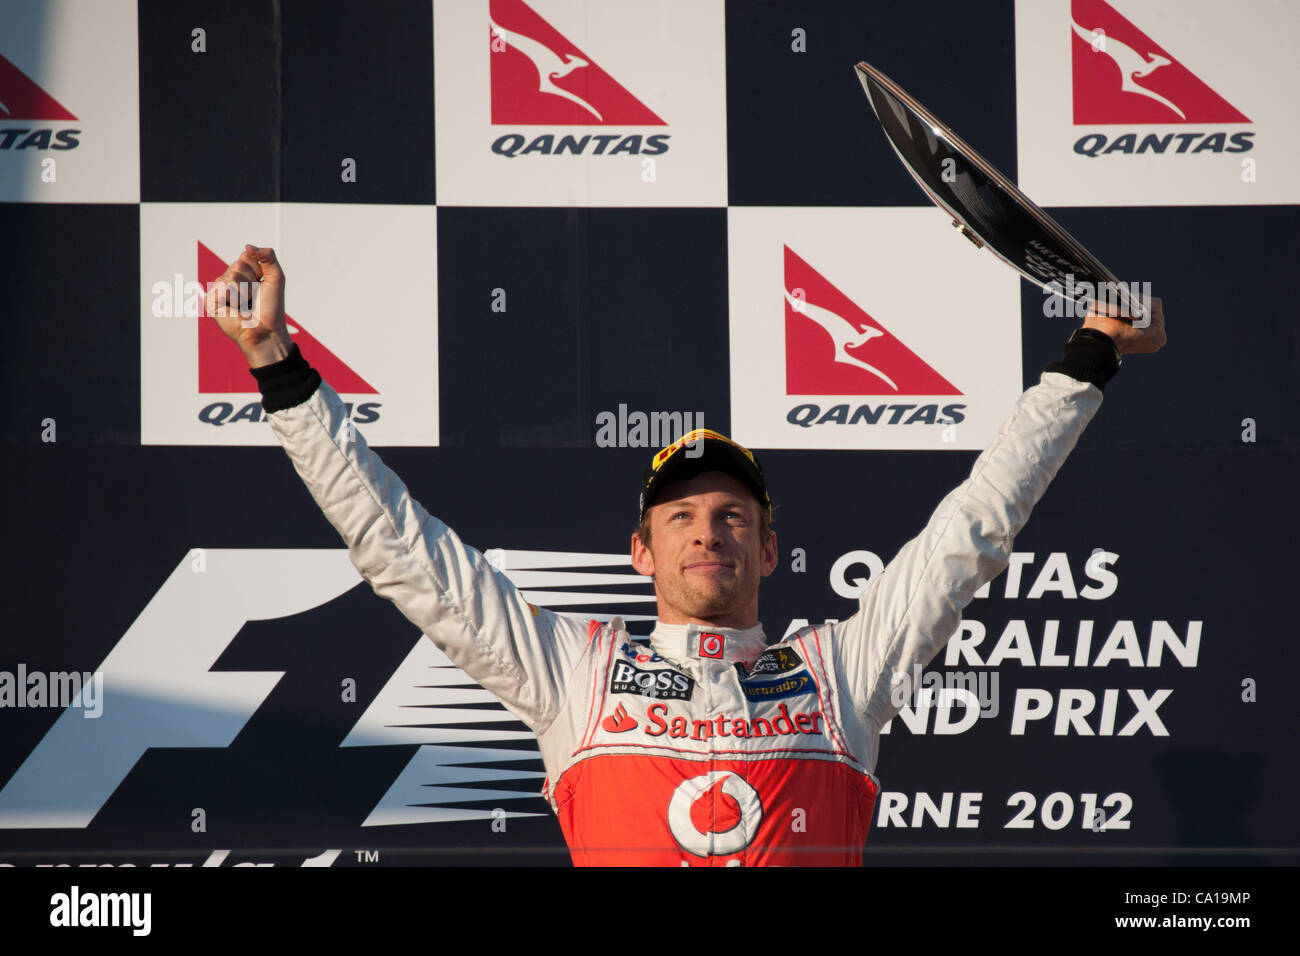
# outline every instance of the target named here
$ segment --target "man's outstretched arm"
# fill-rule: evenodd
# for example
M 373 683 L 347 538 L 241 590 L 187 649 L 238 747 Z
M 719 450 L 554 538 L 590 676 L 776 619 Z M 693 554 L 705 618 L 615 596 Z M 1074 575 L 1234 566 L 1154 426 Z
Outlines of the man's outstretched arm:
M 206 297 L 207 312 L 242 350 L 258 383 L 271 427 L 321 510 L 342 537 L 354 566 L 380 596 L 388 599 L 443 650 L 454 663 L 498 697 L 538 734 L 544 731 L 559 710 L 569 675 L 588 645 L 588 629 L 584 624 L 529 605 L 501 572 L 413 499 L 399 477 L 373 452 L 348 419 L 343 401 L 305 360 L 290 337 L 284 317 L 284 275 L 272 249 L 248 246 Z M 238 315 L 239 282 L 258 286 L 256 315 Z
M 852 696 L 856 710 L 876 729 L 896 713 L 903 696 L 894 688 L 903 674 L 911 677 L 913 665 L 925 667 L 953 634 L 976 590 L 1003 571 L 1009 562 L 1014 539 L 1101 404 L 1103 388 L 1119 368 L 1121 356 L 1155 352 L 1166 343 L 1161 300 L 1154 299 L 1150 325 L 1140 330 L 1122 319 L 1092 312 L 1067 344 L 1061 361 L 1048 364 L 1038 384 L 1024 392 L 992 443 L 980 454 L 968 478 L 944 498 L 926 525 L 867 586 L 856 615 L 829 630 L 842 685 Z

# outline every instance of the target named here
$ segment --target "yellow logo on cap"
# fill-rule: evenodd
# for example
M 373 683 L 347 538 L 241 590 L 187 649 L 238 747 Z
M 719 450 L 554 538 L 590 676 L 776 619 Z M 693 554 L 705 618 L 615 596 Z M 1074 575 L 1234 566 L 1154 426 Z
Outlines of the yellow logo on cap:
M 727 437 L 710 429 L 696 429 L 686 434 L 657 453 L 652 462 L 652 470 L 658 471 L 667 460 L 676 452 L 685 446 L 702 439 L 711 439 L 724 442 L 742 453 L 757 467 L 757 463 L 750 451 Z

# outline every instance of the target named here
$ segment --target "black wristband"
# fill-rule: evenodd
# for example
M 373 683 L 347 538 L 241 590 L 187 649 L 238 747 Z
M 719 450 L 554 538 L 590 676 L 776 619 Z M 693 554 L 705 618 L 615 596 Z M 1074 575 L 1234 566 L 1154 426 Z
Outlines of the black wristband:
M 1106 384 L 1117 372 L 1121 363 L 1117 348 L 1111 338 L 1099 330 L 1088 328 L 1079 328 L 1065 344 L 1062 361 L 1049 363 L 1044 371 L 1062 373 L 1081 381 L 1085 381 L 1095 385 L 1099 390 L 1104 390 Z
M 302 356 L 297 344 L 293 342 L 289 355 L 281 361 L 257 368 L 249 368 L 257 381 L 262 397 L 263 410 L 268 414 L 298 405 L 310 398 L 322 381 L 318 372 L 308 364 Z

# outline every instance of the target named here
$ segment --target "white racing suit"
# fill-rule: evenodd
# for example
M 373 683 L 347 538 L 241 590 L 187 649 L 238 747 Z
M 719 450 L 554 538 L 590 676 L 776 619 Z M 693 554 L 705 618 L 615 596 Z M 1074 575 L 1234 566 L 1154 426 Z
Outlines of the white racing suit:
M 768 646 L 760 626 L 745 630 L 658 624 L 649 647 L 632 643 L 626 630 L 570 619 L 528 604 L 506 577 L 421 506 L 354 429 L 347 435 L 345 406 L 326 383 L 303 403 L 269 414 L 270 423 L 313 497 L 342 537 L 359 572 L 442 650 L 537 734 L 547 774 L 544 795 L 556 812 L 575 864 L 655 865 L 859 864 L 879 785 L 874 777 L 880 727 L 898 711 L 897 677 L 929 662 L 954 632 L 975 591 L 1006 568 L 1015 537 L 1102 402 L 1098 386 L 1050 370 L 1025 394 L 964 482 L 944 498 L 925 526 L 866 587 L 855 615 L 839 623 L 802 629 L 788 639 Z

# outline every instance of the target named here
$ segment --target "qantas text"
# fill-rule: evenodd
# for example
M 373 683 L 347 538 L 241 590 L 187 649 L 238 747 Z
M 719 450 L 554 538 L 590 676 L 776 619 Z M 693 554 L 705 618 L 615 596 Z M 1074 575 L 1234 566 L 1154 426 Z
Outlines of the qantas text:
M 1147 134 L 1138 142 L 1136 133 L 1125 133 L 1108 142 L 1107 137 L 1099 132 L 1083 136 L 1075 142 L 1073 148 L 1076 153 L 1094 158 L 1101 154 L 1120 153 L 1132 154 L 1150 152 L 1159 154 L 1168 151 L 1179 154 L 1190 152 L 1197 153 L 1208 151 L 1212 153 L 1249 151 L 1253 146 L 1253 132 L 1232 132 L 1230 139 L 1231 145 L 1224 145 L 1229 135 L 1225 132 L 1217 132 L 1209 135 L 1199 132 L 1167 133 L 1162 136 Z M 1190 149 L 1192 143 L 1201 136 L 1205 137 L 1194 149 Z M 1169 151 L 1170 144 L 1176 140 L 1178 146 Z
M 219 400 L 204 407 L 198 412 L 198 417 L 201 422 L 215 426 L 220 426 L 237 422 L 267 422 L 268 420 L 260 402 L 252 402 L 247 404 L 236 413 L 233 403 Z M 366 424 L 378 420 L 381 403 L 368 402 L 357 405 L 357 414 L 353 417 L 353 403 L 346 403 L 347 416 L 357 424 Z
M 888 424 L 892 425 L 931 424 L 950 425 L 959 423 L 964 420 L 965 404 L 951 404 L 944 406 L 941 414 L 937 404 L 882 404 L 875 406 L 864 404 L 850 412 L 850 405 L 840 404 L 827 409 L 824 413 L 819 405 L 809 403 L 796 406 L 787 413 L 787 421 L 806 428 L 828 423 L 858 425 Z M 903 414 L 914 409 L 905 420 Z M 887 410 L 891 414 L 885 418 Z
M 51 149 L 60 150 L 75 149 L 79 144 L 77 137 L 83 131 L 74 129 L 68 129 L 56 131 L 49 129 L 34 130 L 18 128 L 2 128 L 0 132 L 0 150 L 35 148 L 39 150 Z M 22 140 L 18 142 L 18 136 L 25 134 Z M 56 141 L 51 141 L 52 135 Z
M 556 144 L 556 137 L 552 134 L 538 135 L 525 145 L 525 137 L 517 132 L 500 136 L 493 141 L 491 149 L 495 153 L 509 158 L 533 154 L 543 155 L 586 154 L 589 142 L 594 141 L 594 146 L 589 152 L 594 155 L 628 154 L 633 155 L 657 155 L 668 152 L 668 134 L 660 134 L 644 137 L 637 135 L 604 134 L 596 135 L 586 134 L 580 137 L 564 134 Z M 618 144 L 608 148 L 616 139 Z

